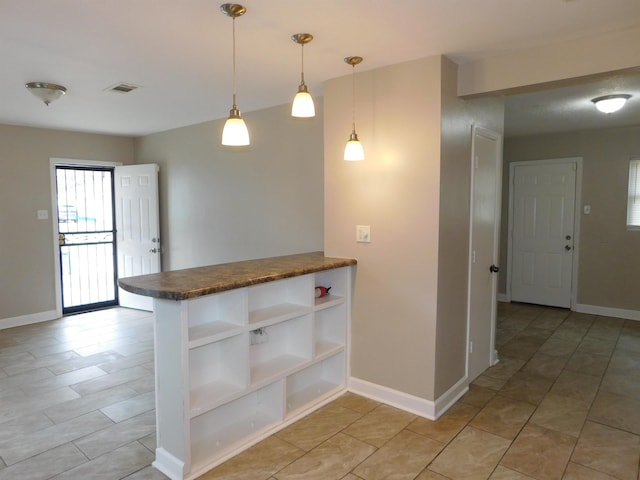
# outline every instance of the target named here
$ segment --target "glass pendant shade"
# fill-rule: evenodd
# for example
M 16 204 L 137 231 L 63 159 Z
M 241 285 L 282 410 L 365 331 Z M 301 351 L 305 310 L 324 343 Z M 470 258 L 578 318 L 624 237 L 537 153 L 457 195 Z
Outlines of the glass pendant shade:
M 626 102 L 631 96 L 626 94 L 618 94 L 616 95 L 610 95 L 596 98 L 592 100 L 598 110 L 603 113 L 611 113 L 615 112 L 619 110 L 624 106 Z
M 310 94 L 304 79 L 304 46 L 313 40 L 313 35 L 306 33 L 299 33 L 292 35 L 291 39 L 297 44 L 301 45 L 301 81 L 293 101 L 291 112 L 292 117 L 305 118 L 315 117 L 315 108 L 312 96 Z
M 350 136 L 348 141 L 345 147 L 344 154 L 344 161 L 356 161 L 365 160 L 364 151 L 361 143 L 360 142 L 354 129 Z
M 248 129 L 243 119 L 238 112 L 238 116 L 232 115 L 226 120 L 222 134 L 222 145 L 227 146 L 245 146 L 250 144 Z
M 315 116 L 315 108 L 313 100 L 310 94 L 306 90 L 306 85 L 303 91 L 303 85 L 301 85 L 297 93 L 294 98 L 292 106 L 291 114 L 293 117 L 308 118 Z

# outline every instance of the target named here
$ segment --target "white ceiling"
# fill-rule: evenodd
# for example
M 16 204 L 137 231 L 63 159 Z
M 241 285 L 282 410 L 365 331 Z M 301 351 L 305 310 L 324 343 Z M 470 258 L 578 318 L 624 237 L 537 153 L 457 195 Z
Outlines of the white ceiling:
M 231 19 L 220 12 L 220 3 L 212 0 L 0 0 L 0 123 L 135 136 L 226 117 L 231 106 Z M 359 55 L 365 58 L 358 71 L 444 53 L 459 63 L 515 50 L 634 27 L 640 25 L 640 0 L 246 0 L 247 14 L 237 20 L 238 106 L 245 112 L 290 102 L 299 82 L 300 48 L 289 39 L 293 33 L 308 32 L 316 38 L 305 47 L 305 79 L 313 96 L 321 96 L 323 81 L 351 73 L 351 68 L 342 61 L 344 56 Z M 609 79 L 607 85 L 591 85 L 517 96 L 507 100 L 507 135 L 554 125 L 571 126 L 579 119 L 594 129 L 613 119 L 595 115 L 588 98 L 620 89 L 634 96 L 626 115 L 640 119 L 640 82 L 637 77 Z M 47 107 L 28 93 L 23 84 L 33 81 L 59 83 L 69 90 L 63 98 Z M 122 81 L 142 87 L 124 96 L 104 90 Z

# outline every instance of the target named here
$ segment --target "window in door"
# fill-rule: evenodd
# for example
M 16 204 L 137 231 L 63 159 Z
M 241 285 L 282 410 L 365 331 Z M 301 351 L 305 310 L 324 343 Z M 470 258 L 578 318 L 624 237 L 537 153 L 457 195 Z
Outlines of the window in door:
M 62 305 L 64 314 L 76 313 L 114 306 L 118 304 L 117 274 L 115 236 L 113 168 L 56 166 L 56 188 L 59 252 L 61 269 Z
M 631 158 L 629 165 L 628 201 L 627 210 L 627 229 L 632 230 L 640 230 L 640 158 Z

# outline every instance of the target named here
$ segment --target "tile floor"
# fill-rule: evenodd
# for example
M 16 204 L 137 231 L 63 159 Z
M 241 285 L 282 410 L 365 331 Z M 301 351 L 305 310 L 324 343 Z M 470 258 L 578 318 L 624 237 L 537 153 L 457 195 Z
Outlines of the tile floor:
M 573 313 L 564 310 L 514 304 L 500 304 L 497 339 L 501 362 L 478 378 L 464 397 L 436 422 L 348 393 L 204 475 L 200 480 L 379 480 L 491 479 L 496 480 L 556 479 L 575 480 L 640 480 L 640 323 Z M 0 331 L 0 479 L 166 480 L 165 476 L 150 466 L 155 446 L 152 320 L 149 313 L 130 310 L 112 309 L 39 324 Z

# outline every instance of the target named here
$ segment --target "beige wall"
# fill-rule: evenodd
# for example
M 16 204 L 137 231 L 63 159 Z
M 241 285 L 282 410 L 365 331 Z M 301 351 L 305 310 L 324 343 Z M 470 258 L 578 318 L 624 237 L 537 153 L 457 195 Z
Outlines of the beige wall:
M 640 50 L 636 47 L 640 41 L 640 27 L 631 28 L 528 49 L 495 56 L 461 65 L 458 87 L 458 95 L 467 96 L 497 92 L 528 90 L 538 88 L 542 85 L 563 82 L 579 77 L 583 77 L 630 69 L 638 69 L 640 65 Z
M 52 199 L 50 173 L 50 157 L 131 163 L 133 158 L 133 140 L 129 138 L 14 126 L 0 125 L 0 163 L 2 170 L 0 177 L 0 223 L 2 230 L 0 237 L 0 320 L 56 311 L 52 209 Z M 48 210 L 49 220 L 37 220 L 37 210 Z
M 504 106 L 501 97 L 464 101 L 456 95 L 457 65 L 444 57 L 442 75 L 441 150 L 439 232 L 438 287 L 438 308 L 437 312 L 435 398 L 443 394 L 466 374 L 467 317 L 468 271 L 471 171 L 471 132 L 473 123 L 502 135 L 503 129 Z
M 580 217 L 581 227 L 579 246 L 577 293 L 577 304 L 640 311 L 640 297 L 638 290 L 640 279 L 640 232 L 625 230 L 626 215 L 628 164 L 630 157 L 640 155 L 640 127 L 615 129 L 510 138 L 505 141 L 504 156 L 503 207 L 501 245 L 501 264 L 506 265 L 507 259 L 508 189 L 509 162 L 572 157 L 583 157 L 582 204 L 577 206 L 577 213 Z M 506 292 L 506 275 L 500 274 L 500 292 Z M 591 214 L 585 216 L 582 212 L 582 205 L 591 205 Z
M 221 146 L 219 141 L 224 120 L 203 123 L 143 137 L 136 140 L 136 163 L 158 163 L 160 168 L 161 226 L 164 251 L 163 269 L 168 270 L 257 258 L 323 250 L 323 187 L 322 98 L 316 100 L 316 119 L 292 119 L 289 104 L 244 114 L 251 136 L 251 147 L 236 149 Z
M 466 314 L 465 299 L 468 250 L 469 202 L 470 127 L 474 120 L 472 106 L 455 98 L 456 80 L 455 65 L 439 56 L 357 73 L 356 127 L 366 153 L 364 162 L 346 162 L 342 160 L 343 149 L 351 128 L 351 78 L 347 76 L 325 82 L 325 252 L 330 255 L 354 257 L 358 259 L 352 322 L 352 375 L 357 378 L 432 401 L 464 376 L 466 335 Z M 371 244 L 355 243 L 355 225 L 371 225 Z M 489 99 L 487 105 L 501 102 Z

